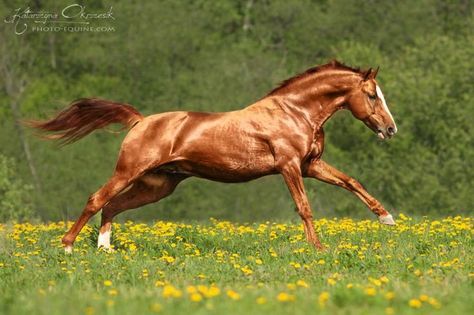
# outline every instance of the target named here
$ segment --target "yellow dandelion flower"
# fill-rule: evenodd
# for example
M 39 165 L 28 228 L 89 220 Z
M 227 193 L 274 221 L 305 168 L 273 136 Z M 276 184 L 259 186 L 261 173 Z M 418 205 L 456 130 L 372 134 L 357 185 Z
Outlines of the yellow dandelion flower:
M 389 279 L 385 276 L 381 276 L 379 280 L 383 283 L 385 284 L 389 282 Z
M 220 290 L 217 286 L 213 285 L 211 286 L 210 286 L 206 292 L 202 294 L 206 297 L 209 298 L 211 298 L 217 296 L 220 294 Z
M 419 300 L 423 302 L 428 302 L 429 298 L 429 296 L 425 294 L 422 294 L 419 296 Z
M 277 295 L 277 300 L 281 302 L 291 302 L 295 300 L 295 296 L 287 293 L 286 292 L 282 292 Z
M 441 308 L 441 304 L 434 298 L 430 297 L 432 298 L 429 298 L 428 303 L 432 306 L 437 309 Z
M 264 297 L 259 297 L 256 299 L 256 303 L 260 305 L 265 304 L 267 303 L 267 299 Z
M 308 288 L 309 288 L 309 284 L 303 280 L 297 280 L 296 285 L 301 287 Z
M 85 312 L 86 315 L 93 315 L 95 313 L 95 309 L 93 307 L 89 306 L 90 307 L 86 307 Z
M 328 278 L 327 281 L 328 284 L 332 286 L 336 284 L 337 282 L 336 280 L 332 278 Z
M 227 296 L 233 300 L 239 300 L 240 298 L 240 296 L 236 291 L 232 290 L 227 290 L 226 295 L 227 293 Z
M 165 255 L 164 254 L 161 258 L 161 260 L 165 262 L 170 264 L 174 262 L 175 260 L 175 258 L 171 256 Z
M 296 289 L 296 285 L 292 283 L 289 283 L 286 285 L 289 290 L 295 290 Z
M 330 296 L 329 292 L 325 291 L 323 291 L 318 297 L 318 302 L 320 306 L 320 307 L 324 307 L 329 299 L 330 297 Z
M 165 285 L 163 288 L 162 296 L 165 298 L 178 298 L 182 296 L 182 294 L 181 290 L 178 289 L 171 285 Z
M 371 296 L 375 296 L 377 292 L 375 288 L 371 287 L 366 287 L 364 291 L 366 295 Z
M 200 302 L 203 298 L 201 294 L 197 293 L 192 293 L 190 296 L 190 300 L 194 302 Z
M 370 277 L 368 278 L 371 283 L 376 286 L 379 287 L 382 285 L 382 281 L 378 279 L 375 279 Z
M 404 221 L 408 220 L 408 217 L 402 213 L 400 213 L 399 216 L 399 220 Z
M 110 289 L 109 291 L 108 289 L 108 293 L 110 296 L 114 296 L 118 295 L 118 291 L 115 289 Z
M 395 311 L 393 307 L 387 307 L 385 310 L 385 314 L 388 315 L 394 315 L 395 313 Z
M 415 308 L 420 308 L 422 306 L 422 302 L 418 299 L 410 299 L 408 303 L 410 307 Z
M 395 296 L 394 292 L 393 291 L 390 291 L 386 292 L 384 296 L 385 296 L 385 299 L 389 300 L 393 300 Z
M 290 262 L 289 264 L 295 268 L 296 269 L 297 269 L 301 268 L 301 264 L 296 262 Z
M 106 287 L 112 286 L 112 284 L 113 284 L 111 280 L 106 280 L 103 282 L 104 286 L 108 286 Z
M 242 272 L 246 275 L 250 275 L 254 272 L 247 266 L 243 266 L 245 267 L 240 268 Z

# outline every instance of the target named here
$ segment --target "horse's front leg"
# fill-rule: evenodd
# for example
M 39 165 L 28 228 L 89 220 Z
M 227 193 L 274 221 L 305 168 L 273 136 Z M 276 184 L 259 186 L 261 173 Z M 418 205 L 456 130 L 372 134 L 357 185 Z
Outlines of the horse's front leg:
M 355 179 L 347 175 L 321 160 L 313 160 L 306 169 L 304 175 L 306 177 L 312 177 L 325 182 L 345 188 L 353 193 L 363 201 L 372 212 L 378 216 L 380 223 L 388 225 L 395 225 L 393 218 L 377 199 L 370 195 L 362 185 Z
M 297 163 L 292 163 L 287 165 L 280 171 L 283 176 L 289 190 L 296 205 L 298 213 L 303 221 L 304 229 L 307 241 L 321 251 L 323 248 L 318 238 L 314 229 L 312 212 L 310 207 L 304 187 L 303 180 L 300 167 Z

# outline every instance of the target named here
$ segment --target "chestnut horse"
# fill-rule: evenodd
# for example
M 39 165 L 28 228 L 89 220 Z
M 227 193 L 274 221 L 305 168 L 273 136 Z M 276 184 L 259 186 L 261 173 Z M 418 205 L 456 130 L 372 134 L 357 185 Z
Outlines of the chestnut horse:
M 189 177 L 194 176 L 221 182 L 243 182 L 272 174 L 281 174 L 296 205 L 297 211 L 303 222 L 306 239 L 319 250 L 323 248 L 315 232 L 312 213 L 303 184 L 303 177 L 310 177 L 342 187 L 354 193 L 379 219 L 381 223 L 389 225 L 396 223 L 381 203 L 369 194 L 360 183 L 322 160 L 324 145 L 323 124 L 339 109 L 349 109 L 354 117 L 362 121 L 382 139 L 391 138 L 398 130 L 388 108 L 381 90 L 375 79 L 378 71 L 371 68 L 365 71 L 352 68 L 335 61 L 329 63 L 315 67 L 287 80 L 264 97 L 246 108 L 232 112 L 212 113 L 179 111 L 162 113 L 144 117 L 130 105 L 99 99 L 81 99 L 74 102 L 66 109 L 48 121 L 30 121 L 30 126 L 51 133 L 45 137 L 69 143 L 111 123 L 121 123 L 130 129 L 122 144 L 114 173 L 104 186 L 90 196 L 81 215 L 62 239 L 66 251 L 70 253 L 77 235 L 92 216 L 102 209 L 102 216 L 98 247 L 110 248 L 110 236 L 113 218 L 121 212 L 155 202 L 171 194 L 179 183 Z

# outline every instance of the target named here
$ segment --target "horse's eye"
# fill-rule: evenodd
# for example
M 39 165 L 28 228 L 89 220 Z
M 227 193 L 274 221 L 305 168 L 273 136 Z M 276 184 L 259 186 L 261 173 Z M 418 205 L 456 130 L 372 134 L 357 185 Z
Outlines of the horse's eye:
M 374 95 L 369 95 L 369 98 L 372 100 L 376 100 L 377 97 L 376 94 L 372 94 Z

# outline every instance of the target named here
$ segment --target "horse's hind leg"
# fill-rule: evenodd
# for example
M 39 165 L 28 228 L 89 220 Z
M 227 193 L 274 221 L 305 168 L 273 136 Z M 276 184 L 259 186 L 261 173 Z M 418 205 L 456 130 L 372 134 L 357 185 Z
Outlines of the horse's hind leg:
M 145 175 L 135 181 L 131 186 L 115 197 L 107 204 L 103 207 L 102 212 L 101 226 L 99 231 L 98 244 L 98 248 L 110 249 L 110 240 L 112 225 L 112 221 L 115 216 L 120 213 L 127 210 L 137 208 L 144 205 L 158 201 L 170 195 L 181 181 L 186 178 L 186 176 L 166 174 L 161 174 L 159 175 Z
M 120 173 L 116 172 L 109 181 L 96 192 L 90 196 L 84 209 L 80 216 L 63 238 L 62 241 L 65 247 L 65 251 L 69 253 L 72 252 L 72 246 L 77 236 L 83 227 L 89 220 L 94 215 L 110 200 L 128 186 L 132 182 L 136 179 L 136 176 L 125 176 L 121 171 Z

